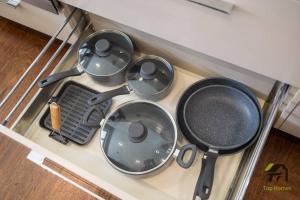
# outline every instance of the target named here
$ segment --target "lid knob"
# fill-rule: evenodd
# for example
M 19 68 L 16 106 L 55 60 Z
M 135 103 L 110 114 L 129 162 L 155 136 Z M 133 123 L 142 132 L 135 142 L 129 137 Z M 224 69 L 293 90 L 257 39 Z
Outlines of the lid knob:
M 153 79 L 155 76 L 157 69 L 156 65 L 152 62 L 145 62 L 141 65 L 140 74 L 144 79 Z
M 141 122 L 132 122 L 129 126 L 129 130 L 128 128 L 129 134 L 129 138 L 131 142 L 135 143 L 139 143 L 141 142 L 146 138 L 147 134 L 146 128 L 144 126 Z
M 110 44 L 109 40 L 105 39 L 102 39 L 98 40 L 95 44 L 95 48 L 97 52 L 105 53 L 106 52 L 110 49 L 111 44 Z

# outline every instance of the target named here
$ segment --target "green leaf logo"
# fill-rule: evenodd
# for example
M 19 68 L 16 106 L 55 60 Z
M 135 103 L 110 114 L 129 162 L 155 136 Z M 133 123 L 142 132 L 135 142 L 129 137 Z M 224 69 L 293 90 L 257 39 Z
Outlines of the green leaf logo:
M 264 171 L 267 172 L 268 171 L 273 167 L 274 163 L 268 163 Z

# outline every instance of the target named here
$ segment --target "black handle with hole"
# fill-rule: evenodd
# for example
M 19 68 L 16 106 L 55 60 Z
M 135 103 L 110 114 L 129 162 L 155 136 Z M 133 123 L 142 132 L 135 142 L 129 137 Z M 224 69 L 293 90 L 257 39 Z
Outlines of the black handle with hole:
M 46 77 L 46 78 L 39 81 L 38 86 L 41 88 L 43 88 L 52 84 L 58 81 L 68 77 L 74 76 L 78 76 L 82 74 L 83 72 L 84 71 L 80 70 L 76 67 L 71 69 L 70 70 L 54 74 L 51 75 Z
M 198 195 L 202 200 L 207 199 L 208 199 L 210 195 L 212 189 L 214 177 L 215 163 L 219 154 L 216 152 L 207 151 L 209 152 L 205 152 L 203 157 L 202 160 L 202 166 L 201 170 L 196 186 L 193 198 L 194 200 Z
M 195 159 L 196 153 L 197 153 L 197 149 L 196 145 L 190 144 L 186 144 L 188 145 L 183 146 L 180 151 L 176 159 L 176 163 L 177 162 L 180 167 L 181 165 L 181 167 L 186 169 L 190 167 Z M 186 161 L 184 161 L 184 158 L 185 154 L 189 151 L 193 152 L 192 153 L 188 160 Z
M 89 99 L 88 102 L 89 105 L 94 105 L 99 104 L 116 96 L 128 94 L 130 93 L 130 90 L 127 85 L 120 87 L 116 89 L 104 92 L 96 95 Z
M 88 127 L 94 128 L 98 128 L 100 127 L 100 123 L 101 121 L 104 117 L 104 115 L 101 109 L 97 106 L 93 106 L 91 107 L 90 107 L 83 117 L 83 123 L 82 121 L 83 125 L 84 125 Z M 91 123 L 90 118 L 93 113 L 93 112 L 97 112 L 99 115 L 99 116 L 96 121 L 92 121 Z

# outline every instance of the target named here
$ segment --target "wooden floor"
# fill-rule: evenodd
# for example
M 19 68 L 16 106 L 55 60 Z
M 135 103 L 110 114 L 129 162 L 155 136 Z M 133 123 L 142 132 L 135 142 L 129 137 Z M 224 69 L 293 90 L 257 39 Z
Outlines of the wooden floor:
M 31 63 L 45 45 L 49 39 L 49 37 L 45 35 L 0 17 L 0 79 L 1 83 L 0 92 L 1 101 L 4 97 L 18 80 L 19 78 Z M 60 41 L 55 41 L 41 61 L 32 69 L 15 93 L 0 110 L 0 122 L 2 122 L 8 111 L 12 109 L 15 104 L 28 87 L 33 79 L 37 76 L 42 67 L 43 67 L 59 45 Z M 12 117 L 12 119 L 15 119 L 34 93 L 37 91 L 38 87 L 35 85 L 28 97 Z M 43 76 L 44 77 L 51 72 L 63 54 L 60 54 Z M 66 52 L 67 48 L 64 48 L 62 52 Z
M 32 200 L 49 199 L 57 200 L 61 199 L 65 200 L 72 199 L 95 199 L 59 178 L 36 165 L 26 159 L 29 149 L 8 138 L 0 133 L 0 200 L 7 199 L 11 200 L 26 199 Z M 245 199 L 253 200 L 260 199 L 285 200 L 300 199 L 299 187 L 300 183 L 300 140 L 282 133 L 279 131 L 273 130 L 257 166 L 253 177 L 250 183 Z M 45 44 L 49 38 L 42 34 L 0 17 L 0 100 L 6 94 Z M 289 178 L 288 182 L 276 182 L 270 184 L 277 185 L 283 184 L 292 188 L 292 190 L 287 192 L 272 192 L 264 190 L 264 186 L 269 185 L 264 170 L 268 162 L 283 164 L 289 169 Z M 38 71 L 46 61 L 46 58 L 33 71 L 4 108 L 0 112 L 0 118 L 1 122 L 5 115 L 24 91 L 29 82 L 37 75 Z M 112 195 L 88 183 L 88 187 L 106 199 L 115 199 Z M 49 165 L 64 174 L 70 176 L 69 172 L 50 162 Z M 46 56 L 49 58 L 51 54 L 59 44 L 57 41 Z M 83 181 L 79 178 L 76 178 L 78 183 Z
M 95 199 L 75 187 L 43 169 L 25 158 L 30 150 L 22 145 L 8 138 L 0 133 L 0 200 L 11 200 L 26 199 L 30 200 L 53 199 L 76 200 L 87 199 Z M 2 100 L 4 96 L 14 84 L 26 69 L 49 39 L 49 37 L 45 35 L 0 17 L 0 97 Z M 33 80 L 42 66 L 46 63 L 46 59 L 50 57 L 61 42 L 56 41 L 44 58 L 31 72 L 24 82 L 13 96 L 0 112 L 0 122 L 24 92 L 25 88 L 29 86 L 31 80 Z M 49 73 L 57 61 L 46 71 Z M 35 87 L 30 94 L 29 97 L 38 89 Z M 24 104 L 13 117 L 15 118 L 24 105 Z M 28 97 L 24 103 L 30 99 Z
M 263 151 L 263 152 L 256 166 L 256 168 L 247 191 L 245 199 L 254 200 L 258 199 L 261 200 L 300 200 L 300 139 L 275 129 L 274 128 L 271 132 Z M 266 175 L 265 169 L 268 163 L 281 164 L 285 165 L 288 170 L 288 181 L 285 181 L 282 176 L 278 181 L 274 180 L 272 182 L 268 182 L 268 179 Z M 268 186 L 274 188 L 274 186 L 285 187 L 291 187 L 291 191 L 267 191 L 263 186 Z

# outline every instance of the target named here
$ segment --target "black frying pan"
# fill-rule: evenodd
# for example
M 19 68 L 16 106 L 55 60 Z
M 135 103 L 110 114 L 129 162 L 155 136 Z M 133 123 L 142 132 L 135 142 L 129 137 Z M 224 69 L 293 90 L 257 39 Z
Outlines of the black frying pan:
M 194 199 L 199 196 L 203 199 L 208 199 L 213 185 L 215 162 L 219 154 L 228 154 L 236 152 L 245 148 L 252 144 L 256 139 L 260 132 L 262 123 L 262 116 L 260 106 L 254 94 L 244 85 L 238 82 L 224 78 L 210 78 L 195 83 L 186 90 L 180 99 L 177 110 L 177 117 L 179 126 L 185 136 L 191 143 L 196 144 L 198 148 L 205 152 L 202 161 L 202 168 L 195 188 Z

